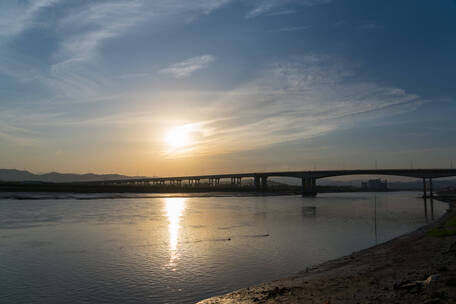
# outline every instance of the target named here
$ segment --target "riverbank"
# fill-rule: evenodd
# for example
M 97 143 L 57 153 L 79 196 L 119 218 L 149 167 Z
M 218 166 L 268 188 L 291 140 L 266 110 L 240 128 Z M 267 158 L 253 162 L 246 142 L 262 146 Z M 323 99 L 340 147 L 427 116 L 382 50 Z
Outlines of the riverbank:
M 199 302 L 199 304 L 258 303 L 389 303 L 456 303 L 456 213 L 454 201 L 451 201 L 449 210 L 444 216 L 433 223 L 408 234 L 379 245 L 309 268 L 291 277 L 263 284 L 253 287 L 241 289 L 228 294 L 212 298 Z
M 196 184 L 165 184 L 133 183 L 129 184 L 125 183 L 118 184 L 98 182 L 83 182 L 61 183 L 39 182 L 34 181 L 30 182 L 8 182 L 0 181 L 0 193 L 10 192 L 8 193 L 23 193 L 27 192 L 38 193 L 68 193 L 97 194 L 118 193 L 145 194 L 178 194 L 201 193 L 208 193 L 212 192 L 219 193 L 247 193 L 247 195 L 293 195 L 302 193 L 302 187 L 297 185 L 291 185 L 270 181 L 267 188 L 259 189 L 252 183 L 245 183 L 241 185 L 225 183 L 221 183 L 216 185 L 210 185 L 206 183 Z M 335 193 L 358 192 L 367 192 L 360 188 L 349 186 L 329 186 L 321 185 L 317 187 L 318 193 Z

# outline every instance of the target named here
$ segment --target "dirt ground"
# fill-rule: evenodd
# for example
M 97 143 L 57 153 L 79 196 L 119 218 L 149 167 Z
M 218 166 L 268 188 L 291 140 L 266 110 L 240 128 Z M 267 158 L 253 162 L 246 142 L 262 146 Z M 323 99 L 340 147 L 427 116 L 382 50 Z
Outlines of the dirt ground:
M 248 288 L 241 289 L 228 294 L 204 300 L 199 304 L 256 303 L 361 303 L 456 303 L 456 235 L 442 236 L 441 230 L 456 221 L 456 212 L 454 204 L 450 204 L 450 211 L 439 220 L 418 230 L 390 241 L 335 260 L 329 261 L 301 272 L 294 276 Z

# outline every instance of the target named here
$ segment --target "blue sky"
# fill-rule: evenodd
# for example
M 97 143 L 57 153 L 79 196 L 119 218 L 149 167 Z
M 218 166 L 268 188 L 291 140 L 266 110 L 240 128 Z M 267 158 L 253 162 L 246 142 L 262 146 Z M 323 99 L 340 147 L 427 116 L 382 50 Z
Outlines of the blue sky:
M 448 0 L 435 1 L 263 0 L 197 0 L 109 1 L 17 0 L 0 3 L 0 167 L 26 169 L 36 172 L 59 171 L 70 172 L 116 172 L 128 174 L 164 175 L 218 172 L 347 168 L 370 168 L 376 160 L 378 167 L 449 167 L 452 161 L 456 165 L 456 102 L 456 2 Z M 186 143 L 178 147 L 170 147 L 166 135 L 177 128 L 186 134 Z

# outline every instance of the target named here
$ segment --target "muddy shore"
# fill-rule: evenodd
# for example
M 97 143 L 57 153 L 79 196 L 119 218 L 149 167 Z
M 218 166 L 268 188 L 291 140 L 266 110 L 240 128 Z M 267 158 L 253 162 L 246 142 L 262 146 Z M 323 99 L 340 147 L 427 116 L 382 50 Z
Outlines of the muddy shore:
M 443 236 L 445 232 L 456 229 L 453 225 L 456 221 L 456 213 L 454 201 L 449 203 L 449 210 L 444 216 L 436 221 L 413 232 L 396 238 L 387 242 L 307 269 L 291 277 L 286 278 L 235 291 L 228 294 L 204 300 L 198 304 L 257 303 L 402 303 L 456 303 L 456 233 L 446 233 L 451 235 Z

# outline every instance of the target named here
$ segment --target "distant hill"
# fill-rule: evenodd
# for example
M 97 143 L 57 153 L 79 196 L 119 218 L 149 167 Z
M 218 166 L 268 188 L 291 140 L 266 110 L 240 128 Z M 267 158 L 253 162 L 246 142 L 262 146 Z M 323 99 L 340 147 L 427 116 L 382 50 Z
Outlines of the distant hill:
M 31 181 L 54 182 L 83 182 L 96 181 L 124 179 L 139 178 L 141 177 L 132 177 L 123 175 L 115 174 L 91 174 L 93 173 L 84 174 L 60 173 L 54 172 L 43 174 L 34 174 L 28 171 L 23 170 L 9 169 L 0 169 L 0 181 Z

